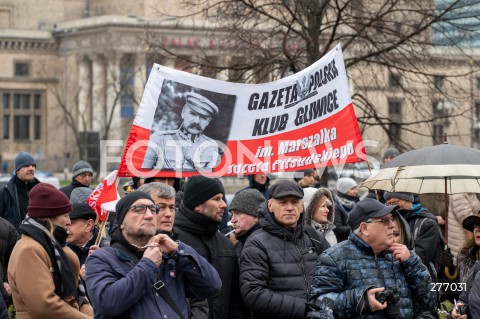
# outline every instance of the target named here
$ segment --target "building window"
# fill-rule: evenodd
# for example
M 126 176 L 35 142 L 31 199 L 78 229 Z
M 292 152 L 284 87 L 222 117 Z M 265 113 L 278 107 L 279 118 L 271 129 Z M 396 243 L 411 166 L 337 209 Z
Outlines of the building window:
M 401 102 L 399 101 L 390 100 L 388 103 L 388 109 L 389 115 L 390 117 L 395 116 L 401 116 Z
M 34 116 L 34 139 L 37 140 L 41 139 L 41 117 L 39 116 Z
M 433 83 L 435 88 L 439 90 L 443 90 L 444 88 L 444 77 L 442 76 L 433 76 Z
M 34 92 L 14 92 L 3 92 L 0 94 L 3 107 L 0 107 L 0 116 L 3 120 L 0 124 L 0 130 L 2 133 L 1 139 L 13 141 L 31 141 L 40 140 L 42 137 L 42 114 L 45 107 L 44 102 L 44 93 Z
M 3 127 L 2 132 L 2 137 L 4 140 L 9 139 L 10 124 L 9 122 L 10 118 L 9 115 L 5 115 L 3 116 L 2 127 Z
M 121 85 L 121 89 L 120 102 L 121 108 L 120 112 L 122 118 L 134 118 L 134 101 L 133 97 L 134 87 L 134 78 L 135 74 L 134 65 L 130 63 L 130 59 L 127 59 L 121 67 L 120 69 Z
M 401 75 L 397 73 L 390 73 L 389 82 L 389 86 L 392 87 L 400 87 L 401 83 Z
M 476 80 L 476 86 L 477 90 L 480 90 L 480 77 L 477 77 Z
M 30 132 L 29 127 L 30 129 L 29 120 L 29 116 L 21 115 L 15 115 L 14 118 L 14 139 L 17 140 L 28 140 L 30 136 Z
M 432 105 L 433 113 L 434 116 L 438 116 L 441 117 L 445 116 L 445 105 L 444 101 L 434 101 Z
M 478 121 L 480 121 L 480 102 L 476 102 L 475 105 L 474 114 L 474 118 Z
M 444 129 L 444 125 L 442 124 L 434 124 L 433 127 L 433 143 L 436 145 L 443 143 Z
M 8 109 L 10 108 L 10 94 L 6 93 L 4 93 L 3 96 L 3 108 L 7 110 Z
M 39 94 L 35 94 L 34 97 L 34 108 L 35 110 L 39 110 L 41 107 L 41 95 Z
M 15 72 L 15 76 L 29 76 L 30 74 L 29 70 L 30 68 L 29 63 L 25 62 L 15 62 L 15 69 L 14 67 Z

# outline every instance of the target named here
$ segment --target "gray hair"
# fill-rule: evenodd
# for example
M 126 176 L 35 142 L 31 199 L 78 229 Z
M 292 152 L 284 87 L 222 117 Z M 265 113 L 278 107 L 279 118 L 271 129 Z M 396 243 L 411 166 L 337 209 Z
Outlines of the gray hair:
M 175 190 L 173 187 L 161 182 L 151 182 L 153 183 L 144 184 L 140 187 L 137 190 L 142 191 L 150 195 L 152 195 L 156 196 L 160 198 L 167 199 L 175 198 Z

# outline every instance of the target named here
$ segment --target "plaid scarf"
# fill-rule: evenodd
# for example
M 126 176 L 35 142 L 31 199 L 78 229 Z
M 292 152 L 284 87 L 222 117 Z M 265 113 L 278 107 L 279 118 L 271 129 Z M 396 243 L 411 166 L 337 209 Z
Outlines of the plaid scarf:
M 50 233 L 48 224 L 36 219 L 30 218 L 28 214 L 20 226 L 20 233 L 30 237 L 41 244 L 50 257 L 53 267 L 53 278 L 55 286 L 55 293 L 71 305 L 80 307 L 84 304 L 89 304 L 87 297 L 86 299 L 85 289 L 79 278 L 75 279 L 73 270 L 70 262 L 62 247 L 61 243 Z

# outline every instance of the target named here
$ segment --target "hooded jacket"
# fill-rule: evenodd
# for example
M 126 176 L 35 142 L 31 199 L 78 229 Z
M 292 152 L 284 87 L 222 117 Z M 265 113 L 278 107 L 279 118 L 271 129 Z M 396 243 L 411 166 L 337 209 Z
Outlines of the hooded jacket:
M 180 207 L 175 219 L 174 231 L 178 233 L 180 241 L 184 242 L 190 246 L 209 262 L 217 271 L 220 276 L 222 283 L 221 292 L 215 296 L 208 298 L 209 314 L 209 319 L 243 318 L 243 307 L 240 294 L 239 285 L 239 275 L 238 264 L 233 244 L 223 234 L 218 231 L 218 223 L 207 217 L 191 210 L 181 202 Z
M 333 197 L 330 191 L 326 188 L 320 188 L 316 190 L 309 201 L 307 206 L 305 210 L 305 223 L 312 226 L 315 230 L 321 232 L 332 247 L 334 245 L 338 242 L 333 231 L 336 228 L 334 224 L 335 219 L 335 215 L 334 202 Z M 312 219 L 317 205 L 322 196 L 325 196 L 332 204 L 327 206 L 329 212 L 327 218 L 327 223 L 322 224 Z M 306 192 L 307 188 L 303 190 Z M 304 201 L 306 197 L 308 196 L 305 196 Z
M 317 253 L 311 240 L 304 230 L 304 216 L 302 212 L 295 228 L 285 228 L 276 222 L 267 207 L 267 203 L 262 203 L 259 208 L 259 224 L 261 228 L 251 235 L 247 240 L 243 249 L 240 262 L 240 275 L 241 291 L 245 305 L 253 314 L 253 318 L 299 319 L 304 318 L 305 304 L 309 294 L 311 280 L 316 267 Z
M 386 252 L 375 254 L 370 246 L 359 237 L 352 232 L 349 236 L 349 240 L 343 242 L 325 251 L 318 259 L 318 266 L 313 279 L 306 318 L 323 318 L 327 319 L 342 318 L 389 318 L 384 311 L 361 313 L 366 310 L 360 306 L 366 290 L 370 287 L 383 287 L 388 288 L 397 287 L 400 297 L 398 304 L 400 312 L 399 318 L 409 319 L 421 313 L 431 319 L 431 313 L 435 312 L 435 293 L 431 291 L 431 282 L 430 275 L 418 256 L 412 250 L 410 258 L 403 262 L 399 262 L 392 259 L 392 255 Z

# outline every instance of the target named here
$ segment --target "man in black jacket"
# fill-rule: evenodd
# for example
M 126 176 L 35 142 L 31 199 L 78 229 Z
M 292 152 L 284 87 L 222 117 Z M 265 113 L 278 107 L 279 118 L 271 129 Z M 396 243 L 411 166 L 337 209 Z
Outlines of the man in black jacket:
M 15 174 L 5 186 L 0 189 L 0 216 L 10 222 L 15 228 L 18 231 L 20 225 L 27 213 L 27 209 L 29 201 L 29 192 L 35 185 L 39 183 L 39 180 L 35 178 L 36 163 L 33 157 L 28 153 L 24 152 L 20 152 L 15 159 Z
M 193 248 L 202 256 L 209 261 L 218 272 L 222 281 L 221 293 L 214 297 L 208 298 L 208 317 L 204 316 L 205 303 L 200 300 L 190 300 L 192 318 L 226 319 L 235 318 L 243 318 L 243 308 L 239 288 L 238 265 L 233 244 L 222 234 L 217 229 L 222 220 L 226 204 L 223 199 L 224 188 L 213 179 L 199 175 L 189 178 L 184 189 L 184 196 L 175 219 L 174 232 L 178 232 L 180 241 L 185 243 Z
M 314 238 L 309 236 L 304 227 L 311 227 L 304 224 L 303 201 L 304 192 L 300 185 L 288 180 L 282 180 L 270 187 L 270 197 L 267 202 L 261 205 L 259 211 L 259 223 L 261 228 L 249 237 L 244 246 L 240 261 L 240 272 L 241 292 L 246 307 L 254 314 L 253 318 L 262 318 L 303 319 L 310 286 L 316 266 L 317 257 L 324 250 L 318 251 L 312 240 L 322 240 L 322 238 Z
M 236 194 L 231 203 L 229 209 L 232 215 L 231 220 L 232 226 L 234 230 L 236 241 L 235 248 L 238 260 L 240 258 L 243 247 L 246 241 L 256 230 L 260 228 L 258 224 L 258 212 L 259 206 L 266 201 L 262 193 L 256 189 L 245 189 Z
M 85 161 L 81 160 L 73 165 L 72 170 L 72 183 L 69 185 L 60 188 L 59 190 L 63 192 L 69 199 L 72 192 L 75 188 L 82 187 L 89 187 L 92 181 L 93 173 L 93 169 L 91 165 Z

